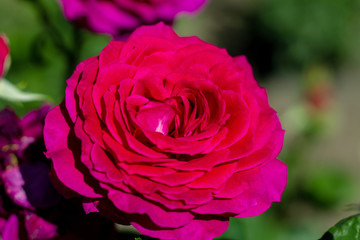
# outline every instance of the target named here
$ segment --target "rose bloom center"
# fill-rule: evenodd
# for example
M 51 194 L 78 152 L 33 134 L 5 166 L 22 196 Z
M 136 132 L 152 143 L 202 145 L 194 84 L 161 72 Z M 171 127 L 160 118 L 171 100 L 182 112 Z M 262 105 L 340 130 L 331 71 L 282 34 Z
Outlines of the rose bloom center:
M 193 136 L 208 130 L 214 122 L 218 126 L 226 120 L 224 114 L 225 103 L 221 99 L 220 91 L 215 87 L 208 89 L 199 89 L 188 87 L 175 86 L 178 85 L 183 85 L 183 83 L 175 85 L 171 93 L 171 96 L 162 101 L 157 100 L 149 96 L 149 98 L 137 95 L 133 95 L 128 97 L 126 102 L 130 120 L 133 123 L 131 131 L 137 138 L 142 138 L 141 129 L 143 129 L 176 138 Z M 223 121 L 219 121 L 222 117 Z

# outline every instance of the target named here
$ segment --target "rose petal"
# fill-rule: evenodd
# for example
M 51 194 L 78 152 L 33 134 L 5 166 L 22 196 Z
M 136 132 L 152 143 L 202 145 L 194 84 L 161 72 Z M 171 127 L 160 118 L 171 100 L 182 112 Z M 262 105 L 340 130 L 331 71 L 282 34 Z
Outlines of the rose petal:
M 116 86 L 120 85 L 121 81 L 127 79 L 132 78 L 136 72 L 136 68 L 132 66 L 118 62 L 114 62 L 105 66 L 103 65 L 97 76 L 97 81 L 93 88 L 92 96 L 93 98 L 93 103 L 99 116 L 103 116 L 104 115 L 103 111 L 107 109 L 103 109 L 101 101 L 104 94 L 111 86 Z
M 83 204 L 83 208 L 86 214 L 88 214 L 94 212 L 99 212 L 99 208 L 98 210 L 97 206 L 99 202 L 100 201 L 95 201 L 97 202 L 84 202 Z
M 212 239 L 219 236 L 228 229 L 228 219 L 224 218 L 220 219 L 213 218 L 215 219 L 195 219 L 189 224 L 181 228 L 175 229 L 148 229 L 135 222 L 130 223 L 143 234 L 153 237 L 157 238 L 166 239 L 176 239 L 180 240 L 197 239 L 201 240 Z
M 197 190 L 190 190 L 182 193 L 174 194 L 161 194 L 164 196 L 169 199 L 174 200 L 180 200 L 186 203 L 186 205 L 201 205 L 206 203 L 213 199 L 212 190 L 204 189 L 206 190 L 201 190 L 195 189 Z
M 54 238 L 57 234 L 57 226 L 47 221 L 42 218 L 31 212 L 25 211 L 25 226 L 30 240 L 31 239 L 49 239 Z
M 216 189 L 230 178 L 233 173 L 236 166 L 235 162 L 217 166 L 216 166 L 210 171 L 203 175 L 203 176 L 188 184 L 187 185 L 188 187 L 197 189 L 201 188 L 202 189 L 210 188 L 212 189 Z
M 21 122 L 22 127 L 23 131 L 23 136 L 32 137 L 36 139 L 40 138 L 42 136 L 43 130 L 44 120 L 46 115 L 49 111 L 51 107 L 49 106 L 51 105 L 45 105 L 38 110 L 34 110 L 25 115 L 22 119 Z
M 101 72 L 103 70 L 101 69 L 105 66 L 115 62 L 118 57 L 119 57 L 121 52 L 124 45 L 124 42 L 111 40 L 108 44 L 100 53 L 99 60 L 99 68 Z
M 62 183 L 71 189 L 84 196 L 92 198 L 100 197 L 101 195 L 95 193 L 94 189 L 85 182 L 83 173 L 76 167 L 75 159 L 73 153 L 69 148 L 67 140 L 70 131 L 70 127 L 68 126 L 65 118 L 61 111 L 60 106 L 57 106 L 49 112 L 45 120 L 44 135 L 47 151 L 46 155 L 52 159 L 54 169 L 58 178 L 59 178 Z
M 19 235 L 19 221 L 16 215 L 14 214 L 12 214 L 7 221 L 6 225 L 3 231 L 1 236 L 3 240 L 20 240 Z
M 163 166 L 182 171 L 210 171 L 215 165 L 219 164 L 224 163 L 227 158 L 229 151 L 228 149 L 224 149 L 224 150 L 212 152 L 201 157 L 184 159 L 184 161 L 170 162 L 158 164 L 159 166 Z
M 257 204 L 251 208 L 248 209 L 237 216 L 238 217 L 248 217 L 255 216 L 267 210 L 270 206 L 272 201 L 279 202 L 282 194 L 286 186 L 287 180 L 287 168 L 285 164 L 277 159 L 274 160 L 263 166 L 260 171 L 263 179 L 263 183 L 265 185 L 266 193 L 259 199 Z
M 226 105 L 226 112 L 231 116 L 226 121 L 224 127 L 232 130 L 228 132 L 225 138 L 215 149 L 223 149 L 228 147 L 239 141 L 248 131 L 251 119 L 250 118 L 250 113 L 249 108 L 243 99 L 241 95 L 229 90 L 223 90 L 221 93 L 223 98 L 225 99 Z
M 194 181 L 196 179 L 205 174 L 203 173 L 205 172 L 197 171 L 193 171 L 191 172 L 177 172 L 162 176 L 158 177 L 152 177 L 151 179 L 154 181 L 159 182 L 168 186 L 177 186 L 187 184 Z
M 242 173 L 238 177 L 242 177 L 242 182 L 244 181 L 247 183 L 242 183 L 244 187 L 240 195 L 227 200 L 226 199 L 216 200 L 216 199 L 192 211 L 199 214 L 221 214 L 230 213 L 237 217 L 244 217 L 255 216 L 265 211 L 270 207 L 272 202 L 276 202 L 280 201 L 280 197 L 284 190 L 286 185 L 287 172 L 286 165 L 277 159 L 275 159 L 259 167 Z M 233 190 L 237 190 L 235 187 Z
M 65 92 L 65 103 L 69 116 L 74 123 L 76 118 L 77 114 L 77 101 L 76 99 L 77 97 L 75 92 L 79 81 L 81 80 L 82 76 L 82 72 L 88 63 L 90 63 L 96 61 L 96 56 L 92 58 L 88 59 L 79 64 L 76 69 L 72 76 L 66 81 L 67 85 Z
M 108 197 L 114 204 L 119 210 L 129 213 L 147 214 L 155 224 L 161 227 L 165 227 L 176 228 L 183 226 L 189 223 L 194 217 L 193 215 L 188 212 L 184 211 L 185 212 L 166 211 L 159 207 L 155 205 L 144 200 L 137 196 L 108 188 Z

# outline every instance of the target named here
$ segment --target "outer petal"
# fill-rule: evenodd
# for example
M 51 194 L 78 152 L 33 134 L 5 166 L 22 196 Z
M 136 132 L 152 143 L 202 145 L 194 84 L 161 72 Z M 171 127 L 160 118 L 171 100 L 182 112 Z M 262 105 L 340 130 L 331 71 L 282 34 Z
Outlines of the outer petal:
M 277 159 L 275 159 L 263 165 L 251 170 L 237 173 L 239 183 L 234 183 L 234 189 L 228 189 L 229 193 L 227 193 L 228 199 L 216 199 L 192 211 L 201 214 L 230 214 L 230 216 L 242 217 L 255 216 L 265 211 L 270 207 L 272 202 L 278 202 L 285 188 L 287 179 L 287 172 L 286 165 Z M 235 193 L 231 193 L 231 191 L 238 191 L 238 195 L 234 198 Z
M 12 214 L 9 218 L 4 229 L 2 233 L 2 239 L 5 240 L 20 240 L 19 235 L 19 221 L 18 217 L 14 214 Z
M 28 233 L 29 239 L 51 239 L 57 235 L 57 226 L 47 221 L 33 213 L 25 211 L 25 226 Z
M 274 159 L 262 167 L 260 171 L 263 179 L 263 184 L 265 184 L 266 193 L 257 200 L 257 204 L 238 215 L 235 217 L 248 217 L 255 216 L 264 212 L 270 207 L 272 202 L 279 202 L 282 194 L 286 186 L 287 180 L 287 168 L 285 164 L 277 159 Z
M 170 239 L 185 240 L 192 239 L 205 240 L 212 239 L 219 236 L 227 230 L 228 226 L 228 218 L 217 218 L 215 217 L 211 219 L 195 219 L 190 223 L 181 228 L 173 229 L 147 229 L 135 222 L 130 223 L 136 228 L 143 234 L 153 237 L 163 239 Z
M 132 41 L 130 40 L 140 37 L 138 36 L 155 37 L 161 39 L 175 40 L 179 38 L 176 33 L 172 30 L 172 28 L 168 26 L 161 22 L 153 26 L 144 26 L 134 31 L 128 41 Z
M 46 155 L 51 158 L 53 163 L 53 167 L 57 176 L 61 182 L 69 188 L 86 197 L 94 198 L 102 196 L 96 193 L 95 193 L 94 189 L 88 185 L 85 181 L 83 173 L 78 169 L 74 154 L 70 149 L 72 144 L 68 142 L 69 135 L 71 130 L 66 121 L 69 121 L 69 117 L 66 118 L 62 113 L 60 106 L 58 106 L 50 111 L 45 120 L 44 135 L 47 151 Z
M 135 195 L 122 192 L 114 189 L 108 188 L 108 197 L 118 209 L 124 212 L 132 214 L 134 213 L 141 214 L 146 214 L 157 226 L 162 227 L 176 228 L 181 227 L 189 223 L 194 217 L 192 214 L 187 211 L 167 211 L 163 209 L 152 203 L 146 201 Z
M 44 105 L 43 107 L 38 110 L 34 110 L 29 113 L 25 115 L 21 121 L 21 123 L 23 131 L 23 135 L 28 137 L 32 137 L 36 139 L 42 137 L 44 121 L 46 115 L 49 111 L 51 107 L 49 106 L 51 105 Z
M 178 13 L 182 12 L 193 12 L 198 9 L 204 4 L 206 0 L 188 0 L 184 1 L 178 0 L 168 1 L 150 1 L 120 0 L 105 1 L 97 0 L 86 1 L 78 0 L 60 0 L 66 17 L 70 20 L 74 21 L 78 21 L 79 25 L 90 29 L 97 32 L 110 34 L 116 37 L 122 37 L 133 30 L 140 25 L 144 25 L 153 24 L 162 20 L 170 25 Z

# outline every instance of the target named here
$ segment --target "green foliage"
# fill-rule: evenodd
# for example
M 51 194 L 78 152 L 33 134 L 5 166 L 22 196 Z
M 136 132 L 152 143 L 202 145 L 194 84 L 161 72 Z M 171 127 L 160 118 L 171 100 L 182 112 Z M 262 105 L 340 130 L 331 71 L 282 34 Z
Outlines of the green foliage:
M 315 63 L 336 64 L 342 61 L 346 56 L 350 54 L 359 39 L 357 35 L 359 26 L 359 0 L 353 0 L 261 0 L 260 11 L 260 25 L 266 33 L 266 36 L 276 43 L 277 47 L 275 59 L 278 64 L 290 64 L 300 66 L 305 66 Z
M 343 199 L 349 198 L 353 192 L 354 187 L 352 183 L 352 179 L 343 171 L 338 168 L 332 168 L 328 166 L 322 166 L 321 170 L 313 172 L 307 176 L 304 185 L 304 194 L 313 201 L 313 203 L 318 205 L 320 207 L 324 208 L 333 206 L 339 203 Z
M 320 240 L 360 240 L 360 214 L 358 214 L 345 219 L 344 219 L 339 222 L 334 226 L 327 231 Z

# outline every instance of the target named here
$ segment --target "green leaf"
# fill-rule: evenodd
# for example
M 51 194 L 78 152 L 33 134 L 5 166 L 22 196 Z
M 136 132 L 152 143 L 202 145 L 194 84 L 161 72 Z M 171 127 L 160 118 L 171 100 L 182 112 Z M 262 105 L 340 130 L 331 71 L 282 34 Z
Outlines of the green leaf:
M 0 99 L 4 99 L 11 102 L 20 102 L 39 101 L 43 101 L 48 99 L 46 95 L 41 94 L 24 92 L 19 89 L 10 82 L 5 79 L 0 79 Z
M 135 240 L 143 240 L 139 237 L 136 237 Z
M 360 240 L 360 214 L 358 214 L 347 218 L 346 218 L 337 223 L 336 225 L 329 229 L 329 231 L 325 233 L 321 239 L 319 240 Z

